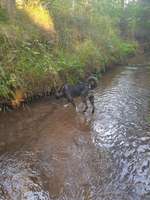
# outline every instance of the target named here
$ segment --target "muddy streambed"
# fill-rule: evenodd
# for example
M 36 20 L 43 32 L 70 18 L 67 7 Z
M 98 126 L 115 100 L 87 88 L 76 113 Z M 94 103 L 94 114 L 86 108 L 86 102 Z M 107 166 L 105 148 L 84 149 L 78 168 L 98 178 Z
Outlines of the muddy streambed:
M 23 111 L 20 110 L 16 112 L 0 114 L 0 200 L 150 200 L 150 97 L 150 68 L 144 65 L 144 67 L 139 66 L 129 67 L 120 67 L 106 73 L 101 80 L 99 86 L 95 91 L 96 111 L 94 115 L 91 115 L 90 110 L 84 115 L 79 112 L 77 114 L 71 106 L 65 107 L 63 102 L 52 102 L 48 100 L 33 105 Z M 82 109 L 82 104 L 78 102 L 78 107 Z

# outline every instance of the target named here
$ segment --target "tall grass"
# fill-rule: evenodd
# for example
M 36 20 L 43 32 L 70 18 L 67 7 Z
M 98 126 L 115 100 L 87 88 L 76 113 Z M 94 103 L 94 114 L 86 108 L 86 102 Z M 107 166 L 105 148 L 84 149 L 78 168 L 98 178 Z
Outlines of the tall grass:
M 70 7 L 65 7 L 59 5 L 55 5 L 49 8 L 49 11 L 40 5 L 30 5 L 26 4 L 26 5 L 18 9 L 15 20 L 9 19 L 6 11 L 0 8 L 0 91 L 0 99 L 21 99 L 28 91 L 32 94 L 37 93 L 43 90 L 49 90 L 54 87 L 60 86 L 65 81 L 72 83 L 76 82 L 81 78 L 83 78 L 85 73 L 94 71 L 98 73 L 106 67 L 106 66 L 121 62 L 127 56 L 134 53 L 136 49 L 136 43 L 124 41 L 119 37 L 119 31 L 109 16 L 93 14 L 89 15 L 83 10 L 79 13 L 75 9 L 74 14 L 70 9 Z M 17 92 L 19 87 L 22 92 L 21 93 Z

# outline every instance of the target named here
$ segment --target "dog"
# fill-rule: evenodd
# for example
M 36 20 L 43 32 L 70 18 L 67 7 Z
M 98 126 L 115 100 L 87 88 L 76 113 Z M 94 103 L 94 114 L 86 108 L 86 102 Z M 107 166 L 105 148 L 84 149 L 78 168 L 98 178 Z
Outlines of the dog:
M 97 86 L 97 82 L 98 82 L 96 77 L 92 76 L 90 76 L 87 80 L 83 82 L 79 82 L 78 84 L 74 85 L 72 85 L 64 84 L 59 91 L 57 91 L 55 96 L 56 96 L 57 99 L 64 97 L 65 98 L 76 108 L 76 105 L 74 99 L 76 97 L 81 97 L 82 102 L 84 103 L 85 107 L 83 111 L 84 112 L 86 112 L 88 108 L 87 99 L 88 98 L 90 103 L 92 107 L 92 112 L 93 114 L 95 110 L 94 99 L 93 88 L 94 90 Z

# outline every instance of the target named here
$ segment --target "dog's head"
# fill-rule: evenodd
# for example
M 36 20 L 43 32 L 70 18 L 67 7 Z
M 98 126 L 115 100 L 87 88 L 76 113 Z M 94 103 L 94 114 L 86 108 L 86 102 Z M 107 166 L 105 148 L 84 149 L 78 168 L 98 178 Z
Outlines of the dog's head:
M 88 85 L 89 83 L 89 88 L 92 90 L 96 88 L 98 84 L 98 80 L 95 76 L 91 76 L 87 79 Z

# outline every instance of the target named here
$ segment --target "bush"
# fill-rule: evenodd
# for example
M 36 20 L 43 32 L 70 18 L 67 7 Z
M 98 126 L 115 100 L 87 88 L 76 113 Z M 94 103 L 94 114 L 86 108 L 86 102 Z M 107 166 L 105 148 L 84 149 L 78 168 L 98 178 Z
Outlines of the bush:
M 72 7 L 68 0 L 62 6 L 62 1 L 55 0 L 49 11 L 40 5 L 33 4 L 31 5 L 26 4 L 21 10 L 17 10 L 16 18 L 10 22 L 5 11 L 0 8 L 0 23 L 1 27 L 0 32 L 0 97 L 10 98 L 14 97 L 15 89 L 19 88 L 24 92 L 28 91 L 32 93 L 55 87 L 62 84 L 67 81 L 72 84 L 77 82 L 82 78 L 83 78 L 86 72 L 93 72 L 97 74 L 105 70 L 105 67 L 121 60 L 125 57 L 135 52 L 136 44 L 127 41 L 123 41 L 119 36 L 119 32 L 116 26 L 116 21 L 113 19 L 105 12 L 100 13 L 96 6 L 92 2 L 92 9 L 79 4 L 73 12 Z M 87 9 L 88 9 L 89 13 L 87 16 Z

